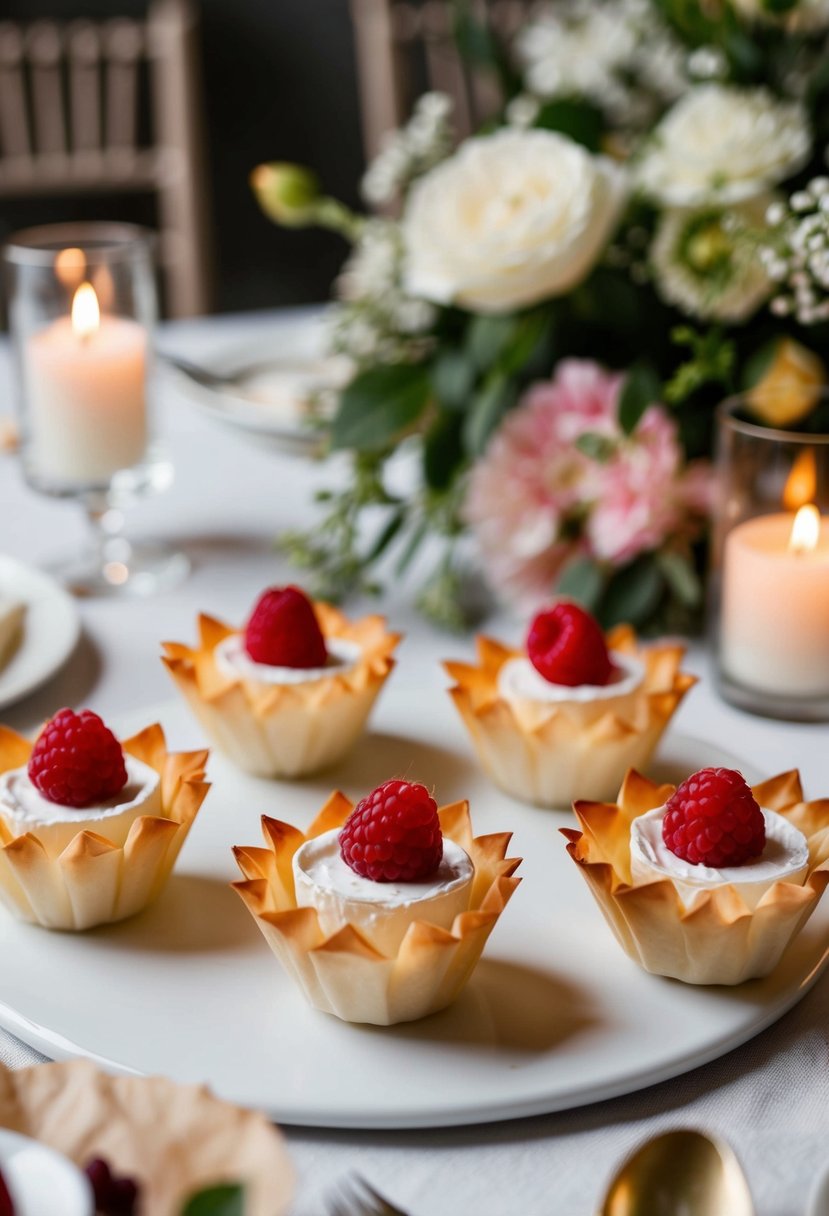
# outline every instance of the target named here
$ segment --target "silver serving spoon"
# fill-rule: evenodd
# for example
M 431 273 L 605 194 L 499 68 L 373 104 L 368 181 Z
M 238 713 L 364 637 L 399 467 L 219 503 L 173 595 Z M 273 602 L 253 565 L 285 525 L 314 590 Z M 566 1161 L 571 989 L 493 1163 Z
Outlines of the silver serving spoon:
M 623 1161 L 611 1182 L 598 1216 L 754 1216 L 754 1208 L 747 1182 L 735 1154 L 725 1142 L 694 1130 L 687 1129 L 668 1132 L 649 1140 Z

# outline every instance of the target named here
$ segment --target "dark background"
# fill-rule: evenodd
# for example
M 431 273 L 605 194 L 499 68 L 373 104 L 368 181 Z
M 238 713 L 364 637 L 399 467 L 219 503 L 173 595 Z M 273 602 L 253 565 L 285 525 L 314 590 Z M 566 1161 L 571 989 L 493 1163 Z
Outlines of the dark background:
M 338 237 L 314 231 L 281 231 L 262 216 L 248 188 L 248 173 L 259 162 L 274 159 L 306 162 L 317 170 L 327 191 L 354 205 L 358 202 L 357 187 L 363 164 L 349 0 L 200 0 L 205 124 L 216 277 L 214 306 L 217 312 L 323 300 L 348 249 Z M 99 199 L 0 200 L 0 240 L 17 228 L 55 221 L 102 218 L 154 224 L 154 206 L 151 198 L 107 196 Z M 28 22 L 44 16 L 64 19 L 143 15 L 147 6 L 139 0 L 0 0 L 0 18 Z

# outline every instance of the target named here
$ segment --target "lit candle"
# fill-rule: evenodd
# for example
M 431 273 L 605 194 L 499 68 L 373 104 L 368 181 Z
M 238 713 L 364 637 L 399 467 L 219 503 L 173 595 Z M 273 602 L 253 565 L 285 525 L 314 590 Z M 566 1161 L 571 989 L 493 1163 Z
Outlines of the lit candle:
M 815 505 L 803 505 L 795 514 L 788 512 L 757 517 L 738 525 L 728 535 L 724 547 L 721 631 L 721 660 L 724 673 L 741 684 L 761 692 L 805 698 L 829 695 L 829 534 Z
M 134 466 L 143 458 L 147 441 L 147 417 L 145 387 L 147 364 L 147 335 L 143 327 L 130 319 L 100 315 L 97 293 L 89 282 L 83 282 L 74 293 L 70 317 L 59 318 L 27 341 L 24 367 L 30 403 L 30 432 L 26 450 L 31 467 L 38 476 L 67 487 L 106 484 L 117 471 Z

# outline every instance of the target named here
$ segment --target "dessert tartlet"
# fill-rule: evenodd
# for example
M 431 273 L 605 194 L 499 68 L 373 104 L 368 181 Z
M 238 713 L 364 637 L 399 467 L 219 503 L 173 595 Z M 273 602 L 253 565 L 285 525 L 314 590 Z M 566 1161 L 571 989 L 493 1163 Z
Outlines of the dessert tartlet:
M 604 800 L 613 797 L 629 767 L 645 768 L 675 710 L 696 680 L 680 668 L 685 648 L 674 644 L 640 646 L 631 627 L 620 626 L 604 637 L 596 621 L 576 605 L 562 602 L 534 618 L 523 652 L 482 636 L 477 639 L 479 665 L 450 661 L 443 665 L 456 684 L 448 690 L 463 720 L 484 771 L 501 789 L 522 801 L 550 809 L 567 809 L 576 797 Z
M 694 984 L 734 985 L 769 974 L 778 964 L 786 948 L 811 915 L 829 880 L 829 801 L 805 802 L 798 772 L 783 773 L 750 789 L 734 770 L 708 769 L 693 775 L 678 787 L 656 785 L 634 770 L 628 773 L 615 804 L 581 801 L 573 806 L 582 831 L 563 829 L 568 852 L 579 867 L 622 949 L 647 971 Z
M 392 654 L 401 637 L 387 630 L 384 618 L 373 614 L 353 623 L 329 604 L 309 601 L 298 588 L 267 590 L 259 600 L 246 626 L 241 631 L 203 614 L 199 618 L 199 644 L 194 649 L 178 643 L 165 643 L 163 662 L 214 745 L 242 769 L 257 776 L 293 778 L 308 775 L 336 763 L 350 751 L 362 731 L 377 696 L 394 665 Z
M 238 847 L 233 850 L 245 880 L 233 884 L 278 959 L 313 1007 L 349 1022 L 387 1025 L 419 1019 L 446 1007 L 457 997 L 478 961 L 489 935 L 520 880 L 513 875 L 522 859 L 506 857 L 510 833 L 473 837 L 467 802 L 459 802 L 439 808 L 422 785 L 391 780 L 354 806 L 341 792 L 333 793 L 305 835 L 290 825 L 264 816 L 262 822 L 266 848 Z
M 8 728 L 0 727 L 0 901 L 18 918 L 50 929 L 83 930 L 131 917 L 157 897 L 167 879 L 209 787 L 203 776 L 208 752 L 168 753 L 162 728 L 155 724 L 120 744 L 96 714 L 63 709 L 46 725 L 34 745 Z

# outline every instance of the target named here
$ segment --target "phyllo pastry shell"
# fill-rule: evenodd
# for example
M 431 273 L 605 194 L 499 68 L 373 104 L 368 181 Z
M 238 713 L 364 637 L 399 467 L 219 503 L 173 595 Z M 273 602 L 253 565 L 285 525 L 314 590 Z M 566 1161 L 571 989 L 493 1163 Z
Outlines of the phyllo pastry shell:
M 314 610 L 325 638 L 339 638 L 359 648 L 359 659 L 352 665 L 319 678 L 299 683 L 262 683 L 241 675 L 234 675 L 216 664 L 215 648 L 240 632 L 207 615 L 198 616 L 199 644 L 194 649 L 179 643 L 165 643 L 163 661 L 211 741 L 240 768 L 257 776 L 276 778 L 305 776 L 336 763 L 350 751 L 362 731 L 377 696 L 394 665 L 392 654 L 401 637 L 387 630 L 384 618 L 375 614 L 354 622 L 328 604 L 314 601 Z
M 580 801 L 573 806 L 582 831 L 562 829 L 568 853 L 578 865 L 613 932 L 627 954 L 649 972 L 696 984 L 734 985 L 769 974 L 776 967 L 788 945 L 811 915 L 829 880 L 829 803 L 826 799 L 806 803 L 797 771 L 775 776 L 751 790 L 759 805 L 784 817 L 806 837 L 809 849 L 809 871 L 802 886 L 788 881 L 773 882 L 752 911 L 734 885 L 712 886 L 687 908 L 671 878 L 639 883 L 631 875 L 630 835 L 633 819 L 664 805 L 676 788 L 670 785 L 657 786 L 633 770 L 627 776 L 615 804 Z
M 50 929 L 78 931 L 122 920 L 139 912 L 159 896 L 210 786 L 204 781 L 207 751 L 168 753 L 163 729 L 156 723 L 121 744 L 125 753 L 153 769 L 159 776 L 160 813 L 137 816 L 122 842 L 107 838 L 105 821 L 95 822 L 96 831 L 83 827 L 84 809 L 66 811 L 79 822 L 78 832 L 65 845 L 59 835 L 16 832 L 0 806 L 0 899 L 18 918 Z M 8 728 L 0 726 L 0 774 L 27 766 L 33 744 Z
M 395 955 L 387 957 L 374 948 L 354 926 L 347 923 L 330 937 L 323 934 L 315 907 L 297 907 L 292 859 L 303 843 L 342 826 L 354 807 L 342 793 L 333 793 L 305 835 L 286 823 L 263 816 L 262 824 L 266 847 L 236 847 L 233 852 L 246 880 L 233 883 L 272 950 L 313 1007 L 351 1022 L 387 1025 L 419 1019 L 446 1007 L 458 996 L 479 959 L 490 933 L 520 880 L 514 874 L 522 859 L 505 857 L 511 833 L 473 837 L 467 802 L 458 802 L 438 809 L 442 833 L 464 849 L 475 867 L 468 910 L 456 916 L 450 930 L 419 920 L 412 921 Z
M 550 809 L 568 809 L 575 798 L 612 799 L 629 767 L 645 768 L 672 716 L 696 678 L 680 669 L 685 648 L 674 644 L 639 645 L 632 629 L 623 625 L 607 634 L 608 649 L 638 661 L 644 673 L 640 685 L 623 695 L 593 700 L 558 700 L 554 702 L 506 699 L 499 692 L 499 672 L 508 661 L 525 656 L 485 636 L 477 637 L 478 666 L 448 660 L 443 666 L 456 683 L 448 690 L 467 728 L 483 770 L 497 786 L 521 801 Z

